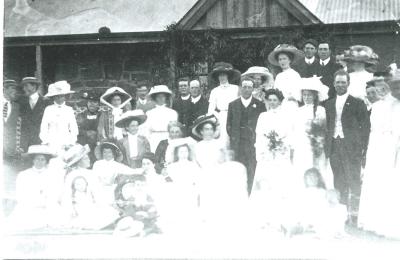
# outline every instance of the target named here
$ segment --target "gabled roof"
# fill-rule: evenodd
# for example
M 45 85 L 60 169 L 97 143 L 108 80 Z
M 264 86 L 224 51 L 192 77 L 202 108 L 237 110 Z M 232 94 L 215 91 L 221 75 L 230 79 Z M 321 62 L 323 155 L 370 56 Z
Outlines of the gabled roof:
M 307 9 L 300 1 L 296 0 L 275 0 L 292 15 L 300 21 L 303 25 L 316 24 L 321 23 L 320 19 Z M 185 15 L 178 23 L 178 26 L 183 29 L 192 29 L 196 24 L 218 0 L 198 0 L 192 8 Z
M 324 24 L 345 23 L 366 22 L 381 21 L 400 20 L 400 0 L 298 0 L 320 19 Z

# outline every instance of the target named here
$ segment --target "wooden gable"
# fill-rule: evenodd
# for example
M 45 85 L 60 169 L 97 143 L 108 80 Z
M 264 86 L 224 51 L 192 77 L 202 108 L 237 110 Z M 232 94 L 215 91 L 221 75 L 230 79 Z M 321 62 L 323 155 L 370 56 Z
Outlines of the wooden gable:
M 181 20 L 178 24 L 182 29 L 205 29 L 210 27 L 217 29 L 238 28 L 261 27 L 271 27 L 280 26 L 301 25 L 318 24 L 322 22 L 297 0 L 293 0 L 289 1 L 285 0 L 199 0 L 185 16 Z

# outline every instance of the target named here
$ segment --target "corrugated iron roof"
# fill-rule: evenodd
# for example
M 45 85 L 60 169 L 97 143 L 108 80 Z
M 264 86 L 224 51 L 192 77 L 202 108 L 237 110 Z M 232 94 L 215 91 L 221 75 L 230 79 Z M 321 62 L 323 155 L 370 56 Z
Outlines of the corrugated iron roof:
M 400 0 L 298 0 L 321 20 L 324 24 L 343 23 L 367 22 L 378 21 L 400 20 Z

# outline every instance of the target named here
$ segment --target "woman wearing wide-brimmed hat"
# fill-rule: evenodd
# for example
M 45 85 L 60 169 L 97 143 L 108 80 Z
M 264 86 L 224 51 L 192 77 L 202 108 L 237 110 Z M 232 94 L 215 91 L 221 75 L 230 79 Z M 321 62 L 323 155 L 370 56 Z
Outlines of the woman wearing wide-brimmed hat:
M 289 44 L 279 44 L 268 56 L 268 60 L 270 64 L 281 67 L 282 72 L 278 73 L 275 79 L 274 87 L 282 91 L 286 101 L 293 101 L 293 104 L 297 102 L 300 98 L 298 95 L 298 84 L 301 77 L 296 71 L 291 68 L 291 64 L 294 62 L 304 58 L 304 54 L 294 46 Z
M 150 143 L 151 151 L 155 151 L 159 143 L 163 140 L 168 138 L 168 124 L 172 121 L 178 121 L 178 115 L 176 111 L 168 107 L 167 106 L 167 102 L 171 97 L 172 93 L 170 89 L 165 85 L 156 85 L 150 90 L 149 95 L 150 97 L 156 104 L 155 108 L 151 109 L 146 113 L 147 117 L 147 121 L 144 125 L 144 127 L 147 132 L 147 136 Z
M 47 144 L 53 148 L 57 152 L 68 146 L 70 146 L 76 143 L 78 134 L 79 132 L 73 109 L 65 104 L 67 97 L 75 91 L 70 91 L 71 87 L 66 81 L 59 81 L 49 85 L 48 92 L 44 97 L 50 97 L 54 100 L 54 104 L 47 106 L 44 112 L 40 128 L 40 134 L 39 136 L 43 144 Z
M 270 89 L 274 87 L 274 78 L 271 72 L 266 67 L 254 66 L 249 68 L 246 72 L 242 74 L 242 77 L 247 76 L 253 78 L 255 84 L 254 86 L 253 97 L 258 99 L 259 100 L 264 102 L 264 94 L 263 89 L 265 90 Z
M 300 82 L 300 92 L 301 100 L 303 105 L 297 110 L 294 119 L 293 154 L 293 163 L 298 175 L 302 177 L 305 171 L 311 168 L 317 168 L 321 173 L 328 188 L 333 188 L 332 180 L 333 180 L 332 172 L 327 170 L 331 168 L 328 166 L 328 162 L 325 156 L 324 150 L 325 144 L 324 140 L 326 132 L 326 112 L 324 107 L 319 104 L 328 99 L 328 95 L 329 87 L 328 87 L 322 83 L 319 77 L 312 77 L 310 78 L 302 78 Z
M 88 145 L 83 146 L 78 144 L 76 144 L 67 151 L 63 156 L 63 158 L 69 170 L 65 178 L 63 199 L 62 200 L 63 210 L 67 217 L 68 221 L 66 224 L 67 227 L 82 229 L 92 229 L 97 230 L 106 227 L 118 218 L 118 212 L 109 205 L 106 204 L 103 200 L 101 187 L 92 170 L 88 169 L 90 166 L 90 160 L 89 155 L 90 149 Z
M 124 155 L 124 163 L 132 168 L 141 168 L 141 156 L 145 153 L 150 151 L 150 144 L 146 137 L 139 134 L 139 126 L 143 124 L 146 121 L 147 117 L 142 110 L 126 111 L 116 123 L 116 127 L 123 128 L 126 130 L 127 134 L 124 138 L 118 141 L 120 147 Z
M 50 159 L 56 156 L 54 151 L 48 145 L 33 145 L 28 148 L 27 153 L 23 156 L 32 161 L 32 167 L 18 174 L 16 182 L 16 193 L 17 205 L 9 218 L 11 227 L 9 229 L 22 230 L 35 229 L 50 226 L 56 227 L 61 223 L 55 224 L 60 220 L 57 215 L 59 208 L 57 201 L 61 194 L 60 190 L 63 186 L 63 178 L 56 178 L 59 177 L 48 169 L 48 164 Z
M 119 119 L 124 112 L 130 110 L 130 102 L 132 98 L 126 91 L 119 87 L 113 87 L 108 89 L 100 98 L 100 102 L 106 105 L 109 109 L 101 113 L 98 126 L 98 137 L 99 141 L 106 139 L 114 138 L 118 140 L 122 138 L 124 133 L 123 129 L 115 127 L 115 124 Z
M 220 139 L 216 139 L 216 135 L 219 122 L 217 118 L 213 115 L 203 115 L 196 119 L 192 127 L 192 134 L 202 140 L 196 144 L 194 149 L 195 159 L 199 166 L 206 171 L 213 168 L 219 163 L 220 155 L 220 149 L 225 148 L 226 143 Z
M 348 93 L 354 97 L 359 98 L 363 100 L 367 103 L 365 87 L 367 82 L 373 79 L 373 73 L 367 72 L 366 67 L 377 64 L 379 59 L 378 54 L 374 53 L 373 49 L 367 46 L 361 45 L 355 45 L 350 47 L 349 51 L 345 55 L 344 59 L 352 71 L 349 75 L 350 75 L 350 84 L 348 88 Z
M 239 94 L 239 87 L 236 85 L 230 84 L 239 80 L 240 80 L 241 75 L 240 71 L 234 69 L 230 63 L 222 62 L 218 62 L 214 64 L 213 69 L 209 75 L 210 82 L 218 86 L 211 91 L 209 101 L 208 114 L 214 114 L 217 118 L 221 127 L 220 128 L 220 137 L 221 141 L 226 143 L 227 147 L 229 144 L 229 138 L 226 131 L 226 126 L 228 107 L 229 103 L 233 101 L 238 98 Z

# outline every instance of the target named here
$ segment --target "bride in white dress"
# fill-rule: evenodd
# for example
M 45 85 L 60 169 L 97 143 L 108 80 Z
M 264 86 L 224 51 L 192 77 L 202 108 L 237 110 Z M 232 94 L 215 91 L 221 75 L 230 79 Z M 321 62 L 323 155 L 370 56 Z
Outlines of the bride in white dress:
M 324 151 L 324 139 L 326 131 L 326 109 L 318 104 L 327 99 L 329 87 L 323 85 L 318 77 L 313 77 L 311 78 L 302 78 L 300 86 L 300 95 L 304 105 L 299 108 L 294 119 L 293 158 L 294 167 L 300 176 L 303 176 L 304 172 L 311 168 L 316 168 L 320 171 L 327 186 L 328 189 L 333 188 L 333 176 L 331 171 L 328 171 L 328 161 L 325 156 Z

